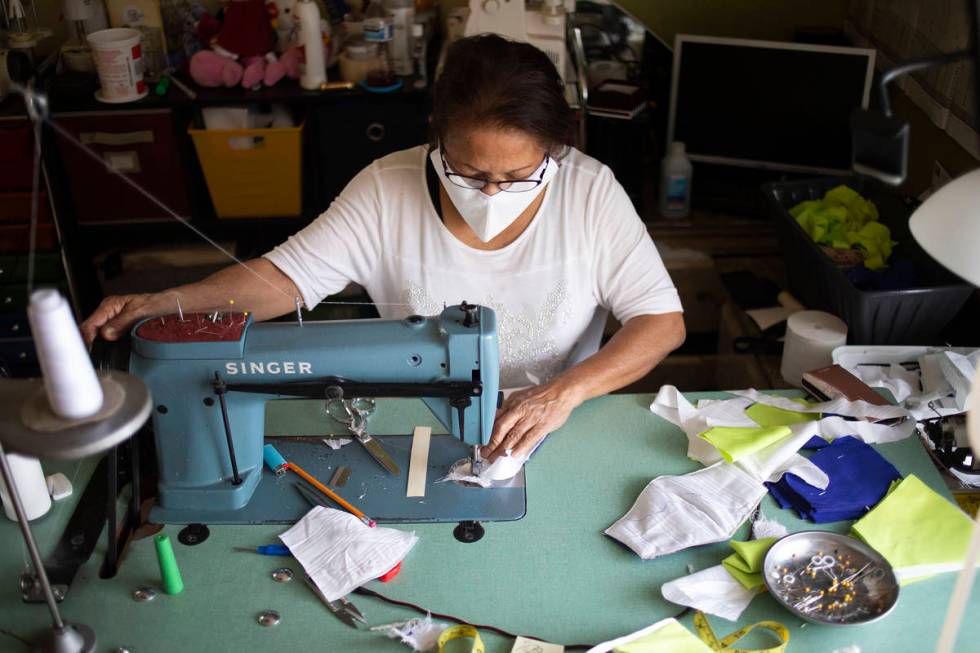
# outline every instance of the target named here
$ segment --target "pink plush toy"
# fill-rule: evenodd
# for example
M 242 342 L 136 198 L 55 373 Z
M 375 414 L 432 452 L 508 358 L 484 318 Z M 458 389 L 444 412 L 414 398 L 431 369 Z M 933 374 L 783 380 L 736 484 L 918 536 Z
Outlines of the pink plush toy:
M 225 9 L 224 21 L 218 33 L 211 41 L 211 50 L 198 51 L 191 59 L 189 73 L 197 84 L 207 87 L 231 87 L 240 83 L 244 88 L 255 89 L 263 85 L 272 86 L 286 76 L 294 79 L 299 77 L 299 65 L 303 54 L 296 48 L 291 48 L 277 58 L 274 52 L 275 36 L 270 20 L 275 14 L 275 6 L 266 4 L 265 0 L 230 0 Z

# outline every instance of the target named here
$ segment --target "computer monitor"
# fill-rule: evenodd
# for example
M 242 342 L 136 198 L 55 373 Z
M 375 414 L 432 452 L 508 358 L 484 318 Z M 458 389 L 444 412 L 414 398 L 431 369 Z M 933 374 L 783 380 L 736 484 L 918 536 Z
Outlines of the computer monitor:
M 875 50 L 867 49 L 678 34 L 675 43 L 667 140 L 685 141 L 690 160 L 778 171 L 824 174 L 846 174 L 851 168 L 850 117 L 855 107 L 867 108 L 875 61 Z

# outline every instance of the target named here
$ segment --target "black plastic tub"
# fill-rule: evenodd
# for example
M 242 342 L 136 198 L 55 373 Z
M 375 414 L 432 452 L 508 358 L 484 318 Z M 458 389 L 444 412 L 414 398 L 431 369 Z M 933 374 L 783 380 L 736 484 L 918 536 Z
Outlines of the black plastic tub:
M 824 178 L 763 185 L 779 235 L 790 292 L 808 308 L 827 311 L 840 317 L 848 326 L 848 342 L 852 344 L 897 345 L 932 345 L 939 333 L 958 312 L 969 297 L 973 287 L 945 269 L 921 249 L 909 231 L 908 222 L 912 209 L 882 184 L 865 179 Z M 822 199 L 826 191 L 844 183 L 877 205 L 880 222 L 889 227 L 893 241 L 897 242 L 889 261 L 906 260 L 913 264 L 917 279 L 914 287 L 896 290 L 864 290 L 855 286 L 841 268 L 837 266 L 796 222 L 788 211 L 801 201 Z

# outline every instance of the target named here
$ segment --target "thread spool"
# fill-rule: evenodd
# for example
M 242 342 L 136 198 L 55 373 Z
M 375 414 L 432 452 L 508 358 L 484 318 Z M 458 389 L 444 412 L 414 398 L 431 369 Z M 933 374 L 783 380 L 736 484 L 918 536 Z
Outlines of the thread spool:
M 28 312 L 49 404 L 54 413 L 66 419 L 80 419 L 93 415 L 101 408 L 103 401 L 103 392 L 67 302 L 56 289 L 41 289 L 32 293 Z
M 157 534 L 154 540 L 161 576 L 161 583 L 164 592 L 170 596 L 183 592 L 184 586 L 170 538 L 167 534 Z
M 36 458 L 15 454 L 7 453 L 6 458 L 12 474 L 12 483 L 17 489 L 28 521 L 36 519 L 46 514 L 51 506 L 51 500 L 48 492 L 47 485 L 40 463 Z M 5 483 L 0 479 L 0 497 L 6 517 L 15 522 L 17 518 L 11 498 Z
M 796 387 L 802 387 L 802 377 L 803 373 L 831 365 L 833 349 L 845 345 L 847 340 L 847 325 L 834 315 L 819 311 L 801 311 L 790 316 L 787 321 L 787 328 L 781 365 L 781 375 L 786 382 Z

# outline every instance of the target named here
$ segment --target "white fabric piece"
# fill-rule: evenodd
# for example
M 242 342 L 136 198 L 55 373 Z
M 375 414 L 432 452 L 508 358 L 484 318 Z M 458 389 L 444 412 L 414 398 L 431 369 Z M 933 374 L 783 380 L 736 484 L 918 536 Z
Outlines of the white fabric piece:
M 620 637 L 597 645 L 589 649 L 586 653 L 609 653 L 618 647 L 654 633 L 671 624 L 676 624 L 681 625 L 673 618 L 667 618 L 626 636 Z
M 959 410 L 964 411 L 967 405 L 972 383 L 975 373 L 978 358 L 980 358 L 980 349 L 967 356 L 949 351 L 943 352 L 939 360 L 940 367 L 945 378 L 952 388 L 955 398 L 955 405 Z
M 756 540 L 770 537 L 778 539 L 785 537 L 788 533 L 787 527 L 775 519 L 771 519 L 762 514 L 760 510 L 759 516 L 752 522 L 751 533 L 751 538 Z
M 415 534 L 381 526 L 370 527 L 349 513 L 317 505 L 292 527 L 279 537 L 327 599 L 333 601 L 345 596 L 358 587 L 381 576 L 402 561 L 418 540 Z
M 759 425 L 744 412 L 755 402 L 749 399 L 739 397 L 737 398 L 720 400 L 704 399 L 698 401 L 697 408 L 700 414 L 707 422 L 709 426 L 746 427 L 752 428 Z
M 688 457 L 704 465 L 710 465 L 722 460 L 722 456 L 712 444 L 697 436 L 709 428 L 707 421 L 676 387 L 671 385 L 666 385 L 661 387 L 650 407 L 652 412 L 682 429 L 688 437 Z
M 265 256 L 296 284 L 308 309 L 353 282 L 363 286 L 384 318 L 403 318 L 412 314 L 435 315 L 462 299 L 493 308 L 497 315 L 502 389 L 527 385 L 527 370 L 544 382 L 598 350 L 609 310 L 622 324 L 635 316 L 682 311 L 679 297 L 644 223 L 609 167 L 571 147 L 547 188 L 533 222 L 514 242 L 498 250 L 479 250 L 463 244 L 445 227 L 431 201 L 426 180 L 427 146 L 420 146 L 380 157 L 356 176 L 320 217 Z
M 423 618 L 414 618 L 406 621 L 383 625 L 369 628 L 373 632 L 381 632 L 391 639 L 397 639 L 410 647 L 415 651 L 420 652 L 431 651 L 437 649 L 438 639 L 442 632 L 448 627 L 445 623 L 433 621 L 430 614 Z
M 845 369 L 873 388 L 882 388 L 887 389 L 898 403 L 902 403 L 911 396 L 920 395 L 919 374 L 916 370 L 908 370 L 900 364 L 893 363 L 888 366 L 878 365 L 860 365 Z
M 915 433 L 915 419 L 909 419 L 891 426 L 869 422 L 862 420 L 846 420 L 840 417 L 832 416 L 810 423 L 816 425 L 815 435 L 819 435 L 829 441 L 845 436 L 853 436 L 868 444 L 878 444 L 896 442 L 906 438 Z
M 790 399 L 761 393 L 754 389 L 730 391 L 734 395 L 750 399 L 755 402 L 799 413 L 803 408 L 806 412 L 821 413 L 828 413 L 841 416 L 860 418 L 871 418 L 876 420 L 900 418 L 909 416 L 908 410 L 900 406 L 882 406 L 874 405 L 862 400 L 852 401 L 840 398 L 826 402 L 810 405 L 804 409 L 800 404 Z
M 334 450 L 338 450 L 342 447 L 351 443 L 354 440 L 351 438 L 326 438 L 322 441 L 330 448 Z
M 437 483 L 455 481 L 473 483 L 485 488 L 490 487 L 495 481 L 500 482 L 509 480 L 518 474 L 526 462 L 527 458 L 513 456 L 508 449 L 506 454 L 497 458 L 492 464 L 486 465 L 479 475 L 472 474 L 470 463 L 465 463 L 451 469 L 447 475 L 439 479 Z
M 604 532 L 622 543 L 646 560 L 694 546 L 728 540 L 749 516 L 766 492 L 764 485 L 733 465 L 724 462 L 681 476 L 661 476 L 650 482 L 640 494 L 629 511 Z
M 851 645 L 846 647 L 834 650 L 833 653 L 861 653 L 861 648 L 857 645 Z
M 661 590 L 663 597 L 670 602 L 695 609 L 731 621 L 737 621 L 759 591 L 747 589 L 726 570 L 722 564 L 695 573 L 663 584 Z
M 741 458 L 734 464 L 759 481 L 777 482 L 786 471 L 793 471 L 799 475 L 815 481 L 814 485 L 822 489 L 826 489 L 829 479 L 825 473 L 797 453 L 808 440 L 818 432 L 814 426 L 815 422 L 805 422 L 789 426 L 791 434 L 753 454 Z

